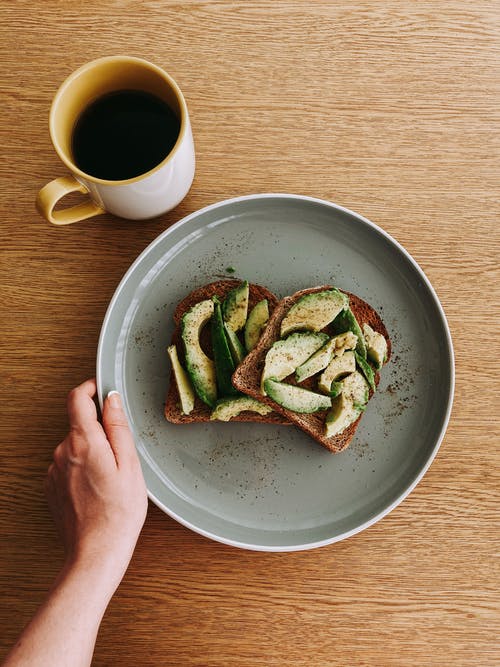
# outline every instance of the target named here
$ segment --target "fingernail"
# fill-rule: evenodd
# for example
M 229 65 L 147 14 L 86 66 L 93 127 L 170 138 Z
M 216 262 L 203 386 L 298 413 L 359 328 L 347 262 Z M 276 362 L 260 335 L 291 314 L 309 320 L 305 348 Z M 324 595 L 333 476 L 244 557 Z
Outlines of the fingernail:
M 107 398 L 111 407 L 114 408 L 118 408 L 118 409 L 122 407 L 121 402 L 121 398 L 119 392 L 115 390 L 113 390 L 108 393 Z

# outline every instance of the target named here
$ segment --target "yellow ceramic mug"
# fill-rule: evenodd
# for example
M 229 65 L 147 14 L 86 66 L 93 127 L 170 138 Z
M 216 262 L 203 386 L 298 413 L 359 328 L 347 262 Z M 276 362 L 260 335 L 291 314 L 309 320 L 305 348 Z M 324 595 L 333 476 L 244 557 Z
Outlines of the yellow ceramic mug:
M 72 174 L 53 180 L 41 189 L 36 200 L 37 209 L 50 222 L 57 225 L 65 225 L 80 221 L 108 211 L 120 217 L 135 220 L 155 217 L 175 207 L 186 195 L 193 181 L 195 168 L 195 153 L 187 106 L 181 91 L 175 81 L 162 69 L 142 59 L 126 56 L 110 56 L 93 61 L 76 70 L 59 88 L 51 107 L 49 125 L 51 138 L 56 152 Z M 180 130 L 176 143 L 163 161 L 149 171 L 134 178 L 118 181 L 106 180 L 81 171 L 74 161 L 71 148 L 73 128 L 82 111 L 91 103 L 102 96 L 118 90 L 138 90 L 152 94 L 164 101 L 177 116 L 180 122 Z M 76 191 L 89 194 L 89 201 L 66 209 L 54 211 L 57 202 L 68 193 Z

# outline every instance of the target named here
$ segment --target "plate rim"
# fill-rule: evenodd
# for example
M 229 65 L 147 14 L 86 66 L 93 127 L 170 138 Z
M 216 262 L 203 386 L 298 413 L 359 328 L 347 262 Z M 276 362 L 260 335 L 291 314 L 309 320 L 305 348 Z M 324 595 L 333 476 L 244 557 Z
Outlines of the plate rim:
M 148 244 L 130 265 L 115 289 L 105 313 L 99 336 L 96 359 L 96 378 L 98 399 L 101 410 L 103 406 L 102 378 L 101 372 L 104 341 L 114 307 L 120 296 L 122 290 L 129 277 L 147 254 L 167 237 L 194 218 L 211 211 L 244 201 L 278 198 L 291 201 L 304 201 L 325 206 L 354 217 L 381 235 L 401 253 L 417 272 L 425 284 L 437 308 L 445 329 L 447 350 L 450 358 L 450 388 L 444 417 L 438 437 L 426 461 L 414 479 L 394 501 L 368 520 L 352 529 L 333 537 L 306 543 L 285 545 L 258 545 L 220 536 L 190 522 L 169 508 L 147 488 L 148 496 L 155 505 L 176 521 L 194 532 L 217 542 L 246 550 L 278 553 L 311 550 L 339 542 L 367 529 L 385 517 L 406 499 L 422 479 L 434 460 L 445 436 L 451 415 L 455 390 L 455 357 L 450 328 L 442 305 L 434 287 L 421 267 L 408 251 L 392 236 L 381 227 L 356 211 L 327 200 L 306 195 L 276 192 L 278 193 L 259 193 L 243 195 L 222 200 L 201 208 L 185 216 L 167 228 Z

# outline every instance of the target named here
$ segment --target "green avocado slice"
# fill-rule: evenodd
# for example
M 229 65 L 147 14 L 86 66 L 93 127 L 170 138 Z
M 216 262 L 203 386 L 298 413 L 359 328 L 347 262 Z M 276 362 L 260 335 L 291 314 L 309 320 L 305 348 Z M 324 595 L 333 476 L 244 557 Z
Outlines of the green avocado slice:
M 326 437 L 332 437 L 341 433 L 349 426 L 358 419 L 361 413 L 366 407 L 369 395 L 368 386 L 365 379 L 359 372 L 355 371 L 345 378 L 342 382 L 342 392 L 332 401 L 332 409 L 327 413 L 325 424 L 325 433 Z
M 236 366 L 240 364 L 243 360 L 246 355 L 246 352 L 244 347 L 240 341 L 236 333 L 232 329 L 230 325 L 224 322 L 224 327 L 227 340 L 230 350 L 233 361 Z
M 366 344 L 368 358 L 373 362 L 378 371 L 387 360 L 387 342 L 384 336 L 380 333 L 372 329 L 368 324 L 364 323 L 363 326 L 363 331 Z
M 256 304 L 250 312 L 246 321 L 244 334 L 246 350 L 250 352 L 257 344 L 264 328 L 266 327 L 269 317 L 269 309 L 267 299 L 263 299 Z
M 265 396 L 265 388 L 264 383 L 266 379 L 271 377 L 277 380 L 282 380 L 295 371 L 297 367 L 304 363 L 308 358 L 328 341 L 328 335 L 322 332 L 300 332 L 292 334 L 283 340 L 276 341 L 267 352 L 265 358 L 264 367 L 261 378 L 261 391 Z
M 248 396 L 240 396 L 242 397 L 231 398 L 227 398 L 219 400 L 211 414 L 210 419 L 212 420 L 227 421 L 245 411 L 250 411 L 255 412 L 261 415 L 266 415 L 273 411 L 272 408 Z
M 191 413 L 195 405 L 195 393 L 192 385 L 186 372 L 180 363 L 178 356 L 176 345 L 170 345 L 167 350 L 172 364 L 172 368 L 180 399 L 182 413 L 187 415 Z
M 295 370 L 295 380 L 299 383 L 319 372 L 323 370 L 327 367 L 335 353 L 335 339 L 330 339 L 318 350 L 314 353 L 302 364 Z
M 294 412 L 308 414 L 331 408 L 332 403 L 331 398 L 291 384 L 280 382 L 273 378 L 269 378 L 264 381 L 264 387 L 267 395 L 279 405 Z
M 303 296 L 291 307 L 281 323 L 280 330 L 280 336 L 283 337 L 295 331 L 302 330 L 314 331 L 316 332 L 320 331 L 334 320 L 341 311 L 348 307 L 348 297 L 334 287 L 333 289 L 307 294 Z
M 330 363 L 334 357 L 339 357 L 348 349 L 353 349 L 357 343 L 357 338 L 350 330 L 333 338 L 328 341 L 316 352 L 300 366 L 296 370 L 295 375 L 296 381 L 300 383 L 311 376 L 323 371 Z
M 249 285 L 248 281 L 244 281 L 228 292 L 222 306 L 222 312 L 224 321 L 229 325 L 234 332 L 236 332 L 243 328 L 247 320 L 249 293 Z
M 361 370 L 369 385 L 371 389 L 375 392 L 376 388 L 374 372 L 367 360 L 360 355 L 357 351 L 354 352 L 357 365 Z
M 343 385 L 342 387 L 342 382 L 338 381 L 332 381 L 329 393 L 329 395 L 333 398 L 337 397 L 342 391 Z
M 349 350 L 344 352 L 342 355 L 333 358 L 330 363 L 319 377 L 318 382 L 318 386 L 319 390 L 330 396 L 332 388 L 332 383 L 349 374 L 356 370 L 356 364 L 353 351 Z
M 221 396 L 228 396 L 237 395 L 240 393 L 232 386 L 231 377 L 235 369 L 235 366 L 228 343 L 225 332 L 220 302 L 214 299 L 214 311 L 211 322 L 211 328 L 212 344 L 217 382 L 218 389 Z
M 216 372 L 214 362 L 208 358 L 201 348 L 199 340 L 200 332 L 203 327 L 212 317 L 214 310 L 214 302 L 209 298 L 196 304 L 183 315 L 181 322 L 181 337 L 184 344 L 186 369 L 196 393 L 202 401 L 211 407 L 215 404 L 217 397 Z
M 332 328 L 335 334 L 339 334 L 347 331 L 351 331 L 356 335 L 358 339 L 356 347 L 356 351 L 364 358 L 366 359 L 367 353 L 365 341 L 362 331 L 350 307 L 345 310 L 340 312 L 332 323 Z

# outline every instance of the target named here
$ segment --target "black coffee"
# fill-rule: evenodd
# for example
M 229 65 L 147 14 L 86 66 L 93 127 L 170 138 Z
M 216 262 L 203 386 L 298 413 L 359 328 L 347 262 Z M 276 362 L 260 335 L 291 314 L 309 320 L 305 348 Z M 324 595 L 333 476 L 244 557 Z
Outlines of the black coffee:
M 171 151 L 179 135 L 180 121 L 170 107 L 160 99 L 149 93 L 132 90 L 122 90 L 107 94 L 93 102 L 82 112 L 75 125 L 72 138 L 72 149 L 74 162 L 85 173 L 106 180 L 124 180 L 144 174 L 159 164 Z

